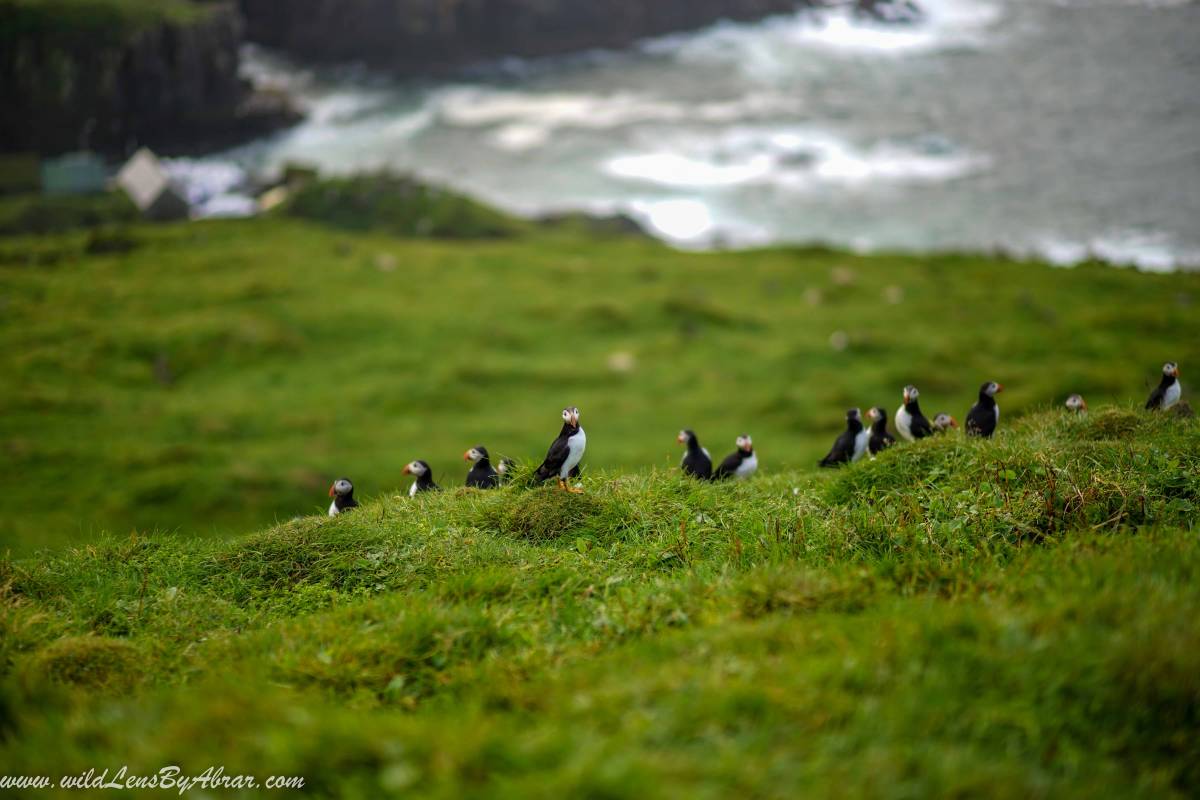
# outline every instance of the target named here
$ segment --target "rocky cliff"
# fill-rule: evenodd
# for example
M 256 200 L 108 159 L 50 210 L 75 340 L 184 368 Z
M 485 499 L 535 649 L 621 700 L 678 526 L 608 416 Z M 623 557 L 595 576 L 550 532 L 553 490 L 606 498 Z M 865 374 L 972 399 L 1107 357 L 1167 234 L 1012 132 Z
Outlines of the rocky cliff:
M 722 19 L 751 20 L 817 3 L 807 0 L 239 0 L 250 40 L 286 51 L 303 60 L 358 61 L 407 72 L 431 73 L 472 62 L 509 55 L 532 56 L 564 53 L 592 48 L 624 46 L 640 38 L 700 27 Z
M 241 17 L 233 4 L 191 5 L 166 1 L 133 14 L 136 4 L 84 3 L 61 0 L 40 3 L 6 0 L 0 3 L 0 101 L 5 109 L 0 127 L 0 150 L 27 150 L 50 154 L 86 147 L 118 156 L 144 144 L 169 151 L 203 149 L 267 130 L 290 118 L 284 101 L 254 95 L 238 74 L 238 51 L 242 35 Z

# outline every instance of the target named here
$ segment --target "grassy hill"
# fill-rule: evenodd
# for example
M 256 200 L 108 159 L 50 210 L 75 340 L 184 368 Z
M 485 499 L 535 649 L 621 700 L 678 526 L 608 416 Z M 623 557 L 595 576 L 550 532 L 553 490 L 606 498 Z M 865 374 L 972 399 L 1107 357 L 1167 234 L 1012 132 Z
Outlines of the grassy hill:
M 487 494 L 462 489 L 414 499 L 385 495 L 336 520 L 314 515 L 231 541 L 167 534 L 110 537 L 62 552 L 0 565 L 0 773 L 57 776 L 122 765 L 138 776 L 175 764 L 190 776 L 220 764 L 228 775 L 303 775 L 308 797 L 372 797 L 1186 797 L 1200 779 L 1200 553 L 1195 528 L 1200 495 L 1200 423 L 1108 405 L 1081 419 L 1056 410 L 1027 415 L 992 442 L 943 437 L 896 449 L 832 475 L 776 467 L 760 479 L 736 485 L 698 485 L 669 470 L 590 471 L 584 496 L 513 486 Z M 716 307 L 771 323 L 772 314 L 745 301 L 761 291 L 745 274 Z M 456 273 L 459 287 L 487 285 L 486 277 L 428 245 L 428 274 Z M 832 256 L 773 252 L 744 257 L 754 270 Z M 728 260 L 669 255 L 716 282 Z M 603 268 L 565 273 L 603 282 L 635 267 L 615 258 Z M 477 326 L 468 291 L 457 294 L 465 310 L 446 329 Z M 147 300 L 130 293 L 112 307 L 119 331 L 120 306 L 140 310 Z M 391 279 L 360 264 L 346 271 L 367 283 Z M 582 363 L 601 350 L 583 335 L 574 341 Z M 530 276 L 560 276 L 553 264 L 533 264 Z M 918 262 L 888 261 L 903 273 L 931 268 Z M 496 270 L 495 251 L 486 246 L 475 255 Z M 1037 271 L 1043 281 L 1081 275 Z M 349 319 L 330 309 L 330 330 Z M 289 240 L 316 235 L 297 227 Z
M 156 227 L 103 228 L 51 236 L 0 238 L 0 451 L 8 490 L 0 498 L 0 544 L 18 554 L 92 540 L 99 532 L 178 531 L 187 536 L 225 536 L 323 510 L 330 480 L 348 474 L 364 498 L 389 496 L 404 487 L 400 470 L 410 459 L 425 458 L 443 485 L 460 485 L 466 472 L 460 454 L 475 443 L 526 461 L 540 457 L 557 430 L 562 406 L 578 404 L 589 436 L 588 468 L 615 471 L 666 469 L 678 463 L 677 430 L 689 425 L 719 458 L 742 431 L 753 434 L 765 475 L 814 470 L 852 405 L 897 407 L 905 383 L 920 385 L 924 409 L 964 415 L 984 379 L 1004 382 L 1002 427 L 1026 412 L 1057 405 L 1076 390 L 1094 403 L 1144 398 L 1165 359 L 1180 361 L 1186 385 L 1190 365 L 1200 363 L 1200 274 L 1149 275 L 1097 265 L 1068 270 L 977 256 L 854 255 L 812 248 L 688 255 L 642 239 L 590 238 L 577 231 L 483 226 L 502 238 L 441 242 L 334 228 L 309 220 L 280 218 Z M 305 214 L 324 214 L 317 196 Z

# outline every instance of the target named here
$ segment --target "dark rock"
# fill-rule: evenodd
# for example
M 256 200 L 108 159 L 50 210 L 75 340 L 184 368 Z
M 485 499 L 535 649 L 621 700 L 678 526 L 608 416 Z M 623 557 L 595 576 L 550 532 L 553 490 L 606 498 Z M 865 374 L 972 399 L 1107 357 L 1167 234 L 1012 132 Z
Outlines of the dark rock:
M 510 0 L 239 0 L 250 40 L 281 49 L 305 60 L 333 62 L 361 62 L 409 73 L 430 74 L 505 56 L 541 56 L 626 46 L 643 38 L 702 27 L 723 19 L 749 21 L 817 4 L 812 0 Z
M 119 4 L 97 6 L 94 17 L 77 18 L 51 5 L 4 4 L 0 9 L 0 100 L 5 110 L 0 128 L 0 151 L 31 151 L 54 154 L 85 147 L 110 155 L 125 155 L 144 145 L 169 154 L 207 149 L 262 134 L 299 119 L 283 97 L 255 94 L 238 73 L 242 26 L 237 9 L 229 4 L 207 5 L 183 20 L 167 16 L 148 22 L 124 16 Z

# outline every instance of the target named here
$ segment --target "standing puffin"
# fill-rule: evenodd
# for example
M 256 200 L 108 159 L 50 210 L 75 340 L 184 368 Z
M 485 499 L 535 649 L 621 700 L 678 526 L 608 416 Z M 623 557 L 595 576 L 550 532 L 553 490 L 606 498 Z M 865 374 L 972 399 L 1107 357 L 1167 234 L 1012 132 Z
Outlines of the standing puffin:
M 1084 414 L 1087 410 L 1087 405 L 1085 399 L 1079 394 L 1072 394 L 1065 400 L 1065 407 L 1069 410 L 1077 414 Z
M 432 471 L 428 463 L 422 460 L 417 460 L 406 464 L 401 473 L 414 475 L 416 479 L 409 489 L 409 497 L 414 496 L 420 492 L 439 490 L 440 488 L 433 480 Z
M 712 462 L 711 457 L 707 449 L 701 446 L 694 432 L 689 429 L 684 429 L 678 434 L 677 441 L 686 445 L 686 451 L 680 463 L 681 468 L 685 474 L 691 475 L 702 480 L 708 480 L 712 478 Z
M 556 475 L 560 488 L 577 493 L 583 491 L 568 486 L 565 479 L 578 475 L 578 467 L 584 455 L 587 440 L 586 435 L 579 423 L 580 411 L 575 407 L 569 407 L 562 410 L 563 425 L 558 436 L 549 447 L 546 457 L 535 473 L 535 481 L 542 482 Z
M 986 382 L 980 387 L 978 400 L 969 411 L 966 418 L 966 431 L 968 436 L 978 436 L 989 438 L 993 435 L 998 423 L 1000 412 L 994 396 L 1003 390 L 1003 386 L 995 382 Z
M 466 486 L 483 489 L 495 488 L 499 485 L 500 475 L 492 466 L 488 450 L 482 445 L 477 445 L 464 453 L 463 459 L 473 463 L 466 477 Z
M 957 420 L 947 413 L 942 412 L 936 415 L 933 421 L 932 426 L 935 433 L 945 433 L 952 429 L 957 429 L 958 425 Z
M 868 448 L 870 431 L 864 428 L 861 417 L 861 412 L 857 407 L 847 410 L 846 417 L 847 427 L 836 439 L 829 453 L 817 464 L 821 467 L 835 467 L 858 460 Z
M 721 480 L 731 476 L 741 479 L 748 478 L 756 472 L 758 464 L 757 457 L 754 452 L 751 438 L 747 433 L 736 438 L 736 450 L 722 461 L 713 474 L 713 480 Z
M 903 391 L 903 403 L 898 409 L 895 415 L 895 421 L 897 429 L 901 437 L 908 441 L 914 441 L 931 435 L 933 431 L 927 419 L 921 412 L 918 401 L 919 391 L 914 385 L 907 385 Z
M 868 450 L 871 456 L 894 444 L 895 440 L 887 429 L 887 414 L 885 409 L 881 407 L 874 407 L 868 410 L 868 417 L 871 421 L 868 444 Z
M 347 510 L 359 506 L 353 496 L 354 488 L 352 482 L 347 478 L 339 478 L 330 486 L 329 495 L 333 500 L 328 511 L 329 517 L 334 517 Z
M 501 483 L 511 480 L 513 471 L 516 466 L 516 462 L 512 459 L 507 457 L 502 457 L 496 466 L 496 471 L 498 474 L 498 482 Z
M 1153 390 L 1148 399 L 1145 408 L 1149 410 L 1168 410 L 1179 402 L 1182 392 L 1181 385 L 1178 379 L 1180 372 L 1175 362 L 1167 362 L 1162 369 L 1163 376 L 1158 386 Z

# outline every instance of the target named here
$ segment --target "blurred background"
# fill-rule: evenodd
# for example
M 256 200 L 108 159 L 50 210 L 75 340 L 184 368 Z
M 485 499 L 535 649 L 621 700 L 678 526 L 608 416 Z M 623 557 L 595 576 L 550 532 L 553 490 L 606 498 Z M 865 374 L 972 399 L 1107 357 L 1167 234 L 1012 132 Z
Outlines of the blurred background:
M 319 510 L 331 478 L 349 474 L 367 497 L 398 490 L 406 461 L 424 457 L 444 485 L 462 484 L 461 452 L 476 443 L 523 460 L 536 459 L 555 434 L 563 405 L 580 405 L 593 469 L 672 468 L 678 428 L 693 426 L 714 454 L 727 452 L 739 432 L 753 433 L 766 469 L 813 469 L 851 405 L 896 407 L 903 384 L 920 384 L 929 412 L 964 414 L 982 380 L 1003 380 L 1009 411 L 1056 404 L 1070 392 L 1123 401 L 1143 394 L 1166 358 L 1195 364 L 1200 348 L 1195 312 L 1200 238 L 1200 4 L 1173 0 L 854 0 L 844 3 L 739 0 L 419 2 L 415 0 L 0 0 L 0 308 L 3 477 L 22 489 L 0 500 L 0 546 L 19 552 L 87 540 L 101 531 L 173 529 L 221 536 Z

